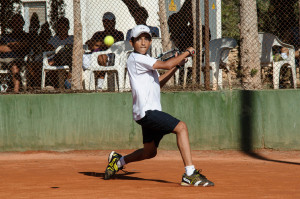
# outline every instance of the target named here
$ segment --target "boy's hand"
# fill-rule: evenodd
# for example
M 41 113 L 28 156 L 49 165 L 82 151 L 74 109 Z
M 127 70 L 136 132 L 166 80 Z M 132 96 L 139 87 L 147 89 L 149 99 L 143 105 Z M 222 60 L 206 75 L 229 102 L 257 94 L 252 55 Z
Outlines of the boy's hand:
M 185 50 L 190 53 L 189 54 L 187 57 L 189 57 L 195 55 L 195 49 L 192 47 L 190 47 Z

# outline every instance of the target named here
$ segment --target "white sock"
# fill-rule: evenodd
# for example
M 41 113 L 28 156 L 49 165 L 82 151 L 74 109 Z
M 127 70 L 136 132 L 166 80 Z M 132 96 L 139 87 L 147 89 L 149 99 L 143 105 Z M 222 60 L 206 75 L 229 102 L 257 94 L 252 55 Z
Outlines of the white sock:
M 124 157 L 123 155 L 117 163 L 118 168 L 120 168 L 126 164 L 124 158 Z
M 186 166 L 185 169 L 186 172 L 185 173 L 189 176 L 191 176 L 194 172 L 195 168 L 194 165 L 189 165 L 191 166 Z
M 102 89 L 104 81 L 104 79 L 98 78 L 97 83 L 97 87 L 98 89 Z

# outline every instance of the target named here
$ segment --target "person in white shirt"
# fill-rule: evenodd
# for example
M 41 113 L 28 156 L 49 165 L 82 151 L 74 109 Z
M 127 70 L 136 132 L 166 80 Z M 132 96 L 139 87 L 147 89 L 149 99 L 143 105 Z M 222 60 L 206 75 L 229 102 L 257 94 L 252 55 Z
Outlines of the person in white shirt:
M 191 46 L 183 53 L 166 61 L 161 61 L 151 57 L 146 53 L 151 44 L 151 36 L 150 29 L 144 25 L 137 25 L 132 30 L 130 42 L 135 51 L 129 55 L 127 62 L 127 66 L 132 90 L 133 102 L 133 118 L 142 128 L 144 147 L 133 152 L 133 153 L 123 156 L 113 151 L 109 155 L 109 163 L 105 171 L 104 179 L 109 179 L 115 175 L 120 170 L 122 170 L 124 165 L 129 163 L 152 158 L 156 156 L 159 143 L 163 136 L 170 133 L 176 134 L 178 147 L 182 157 L 185 168 L 185 172 L 182 177 L 181 185 L 186 186 L 192 185 L 195 186 L 214 186 L 214 183 L 210 181 L 195 168 L 192 162 L 191 152 L 187 127 L 185 123 L 162 111 L 160 100 L 160 89 L 186 61 L 186 57 L 194 55 L 195 50 Z M 160 76 L 156 70 L 161 69 L 167 70 L 166 73 Z

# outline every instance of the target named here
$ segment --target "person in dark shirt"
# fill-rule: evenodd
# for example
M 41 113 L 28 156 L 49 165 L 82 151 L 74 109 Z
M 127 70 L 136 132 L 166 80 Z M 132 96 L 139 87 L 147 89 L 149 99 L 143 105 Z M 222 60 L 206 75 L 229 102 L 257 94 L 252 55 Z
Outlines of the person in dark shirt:
M 23 27 L 25 23 L 23 17 L 19 14 L 15 14 L 11 20 L 11 26 L 12 32 L 9 34 L 5 34 L 1 36 L 0 41 L 0 68 L 5 69 L 10 69 L 12 73 L 12 79 L 14 92 L 19 92 L 20 86 L 20 68 L 25 65 L 24 61 L 24 57 L 29 53 L 30 49 L 29 41 L 29 37 L 28 33 L 24 32 Z
M 93 34 L 95 35 L 91 36 L 94 38 L 101 38 L 104 40 L 105 37 L 109 35 L 110 35 L 114 38 L 114 42 L 123 41 L 124 39 L 124 34 L 120 31 L 116 29 L 115 28 L 116 23 L 116 19 L 114 14 L 110 12 L 106 12 L 103 16 L 102 20 L 104 28 L 104 31 L 99 31 Z M 105 47 L 107 48 L 102 50 L 105 50 L 109 47 Z
M 109 47 L 105 45 L 104 44 L 104 38 L 109 35 L 113 37 L 114 38 L 114 42 L 123 41 L 124 41 L 124 34 L 120 31 L 116 29 L 115 28 L 116 22 L 116 18 L 114 14 L 110 12 L 106 12 L 103 16 L 102 20 L 104 28 L 104 31 L 99 31 L 93 34 L 92 38 L 103 41 L 100 49 L 98 50 L 102 51 L 107 50 Z M 112 64 L 113 62 L 113 55 L 111 54 L 104 54 L 98 56 L 98 61 L 99 65 L 106 66 L 108 62 L 109 59 Z M 104 74 L 100 74 L 101 78 L 104 78 Z
M 169 17 L 168 22 L 171 39 L 175 44 L 175 45 L 178 49 L 182 51 L 186 49 L 187 47 L 192 46 L 193 46 L 193 21 L 192 8 L 192 4 L 191 0 L 185 0 L 184 4 L 178 12 L 173 14 Z M 202 47 L 204 47 L 205 41 L 205 27 L 206 26 L 202 25 Z M 211 40 L 211 34 L 209 31 L 209 40 Z

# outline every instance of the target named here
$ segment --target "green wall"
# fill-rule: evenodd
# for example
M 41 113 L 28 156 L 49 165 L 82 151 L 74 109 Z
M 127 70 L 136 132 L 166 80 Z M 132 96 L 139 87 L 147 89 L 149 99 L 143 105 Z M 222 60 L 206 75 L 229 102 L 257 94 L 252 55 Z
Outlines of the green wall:
M 0 151 L 49 150 L 60 150 L 109 149 L 134 149 L 142 146 L 141 128 L 132 119 L 132 100 L 131 93 L 93 93 L 91 94 L 8 95 L 0 95 Z M 193 150 L 200 150 L 239 149 L 248 150 L 260 148 L 270 148 L 282 150 L 300 150 L 299 122 L 300 114 L 299 107 L 300 97 L 300 90 L 268 90 L 264 91 L 187 92 L 162 93 L 162 102 L 163 110 L 186 122 L 189 129 L 191 146 Z M 177 149 L 175 134 L 170 134 L 165 137 L 159 146 L 163 149 Z

